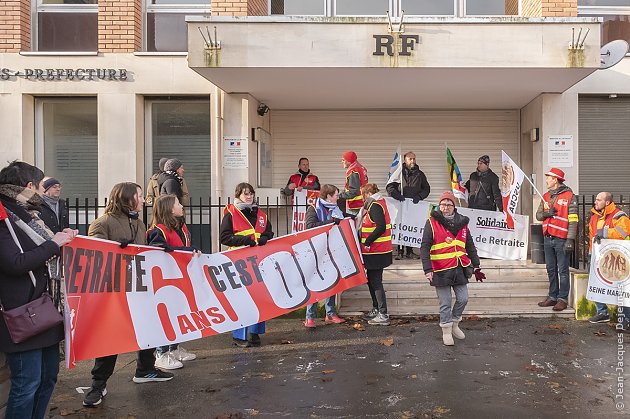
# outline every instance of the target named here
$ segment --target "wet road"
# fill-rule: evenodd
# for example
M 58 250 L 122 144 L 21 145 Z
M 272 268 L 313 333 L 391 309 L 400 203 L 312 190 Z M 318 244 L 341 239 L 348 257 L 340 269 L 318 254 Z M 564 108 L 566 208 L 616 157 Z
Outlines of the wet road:
M 51 416 L 64 417 L 151 418 L 155 417 L 192 418 L 290 417 L 295 418 L 360 417 L 390 418 L 468 418 L 627 417 L 630 412 L 630 386 L 624 390 L 624 399 L 616 398 L 619 374 L 630 383 L 630 366 L 616 372 L 620 346 L 624 351 L 630 345 L 618 343 L 618 335 L 611 327 L 563 319 L 469 319 L 461 323 L 467 338 L 452 347 L 442 346 L 440 330 L 436 323 L 405 319 L 395 320 L 390 327 L 362 325 L 366 330 L 356 330 L 353 324 L 319 326 L 314 330 L 305 329 L 299 320 L 271 320 L 261 348 L 240 349 L 231 346 L 231 336 L 223 335 L 187 343 L 185 347 L 199 356 L 186 364 L 170 382 L 137 384 L 131 381 L 135 368 L 135 357 L 129 354 L 120 356 L 115 374 L 108 382 L 108 394 L 100 406 L 90 409 L 81 407 L 82 397 L 75 388 L 89 386 L 92 362 L 83 362 L 73 370 L 62 369 L 51 407 Z M 622 335 L 629 342 L 630 335 Z

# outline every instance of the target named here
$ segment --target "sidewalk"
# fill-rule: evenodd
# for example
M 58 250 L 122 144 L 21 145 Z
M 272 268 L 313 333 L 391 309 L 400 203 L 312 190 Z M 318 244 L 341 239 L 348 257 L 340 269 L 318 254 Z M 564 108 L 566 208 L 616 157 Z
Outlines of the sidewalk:
M 370 326 L 362 322 L 364 332 L 353 328 L 354 323 L 325 326 L 320 322 L 315 330 L 305 330 L 300 320 L 274 320 L 267 323 L 268 331 L 260 348 L 238 349 L 231 346 L 231 336 L 227 334 L 183 344 L 199 357 L 175 372 L 175 379 L 162 383 L 135 384 L 131 381 L 135 368 L 135 355 L 126 354 L 119 357 L 116 371 L 108 384 L 108 394 L 101 405 L 91 409 L 81 407 L 82 397 L 75 388 L 90 386 L 91 361 L 82 362 L 73 370 L 62 369 L 51 407 L 51 416 L 75 418 L 215 418 L 280 417 L 295 418 L 318 417 L 467 418 L 626 417 L 630 411 L 630 385 L 626 385 L 624 400 L 615 398 L 617 387 L 618 337 L 608 325 L 596 325 L 564 319 L 473 319 L 462 321 L 461 327 L 468 336 L 453 347 L 442 346 L 440 330 L 436 323 L 395 318 L 391 327 Z M 625 379 L 630 381 L 630 367 L 625 367 Z M 615 402 L 623 402 L 626 406 L 617 410 Z M 630 335 L 622 335 L 629 342 Z

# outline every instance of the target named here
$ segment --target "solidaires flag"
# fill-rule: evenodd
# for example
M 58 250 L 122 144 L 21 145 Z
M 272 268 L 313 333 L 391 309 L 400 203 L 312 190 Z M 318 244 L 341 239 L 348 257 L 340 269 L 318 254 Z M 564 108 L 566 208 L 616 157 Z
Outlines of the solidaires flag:
M 447 164 L 450 182 L 453 193 L 458 199 L 468 200 L 468 192 L 464 185 L 461 173 L 455 160 L 449 148 L 447 146 L 446 150 L 447 158 Z
M 500 187 L 502 195 L 503 205 L 503 210 L 506 216 L 506 223 L 510 229 L 514 229 L 514 220 L 513 216 L 516 212 L 516 210 L 522 189 L 522 185 L 525 178 L 524 172 L 520 169 L 506 153 L 502 149 L 502 174 Z

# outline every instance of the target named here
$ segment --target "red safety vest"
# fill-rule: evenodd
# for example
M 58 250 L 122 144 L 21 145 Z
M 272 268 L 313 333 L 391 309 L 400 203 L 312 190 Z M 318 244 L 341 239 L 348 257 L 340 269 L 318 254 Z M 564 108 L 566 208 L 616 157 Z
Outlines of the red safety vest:
M 232 216 L 232 227 L 234 235 L 245 236 L 251 236 L 257 243 L 262 233 L 266 230 L 267 224 L 267 216 L 259 207 L 257 214 L 257 221 L 255 226 L 253 226 L 241 211 L 233 204 L 228 204 L 224 210 L 224 216 L 229 212 Z
M 317 181 L 317 177 L 311 174 L 309 174 L 302 179 L 302 174 L 298 173 L 294 173 L 296 174 L 291 175 L 289 181 L 289 183 L 293 183 L 298 187 L 312 187 L 315 182 Z
M 570 191 L 565 191 L 558 194 L 553 205 L 557 212 L 554 216 L 543 221 L 543 234 L 558 237 L 564 239 L 568 237 L 569 218 L 571 218 L 569 214 L 569 205 L 574 194 Z M 544 201 L 550 203 L 550 193 L 546 192 L 543 196 Z M 575 221 L 577 221 L 577 214 L 571 214 L 575 217 Z
M 379 200 L 372 202 L 365 212 L 361 229 L 361 250 L 363 254 L 383 254 L 392 252 L 391 221 L 384 197 Z M 371 207 L 376 204 L 381 206 L 384 213 L 386 226 L 383 234 L 374 241 L 368 250 L 364 245 L 365 241 L 376 229 L 376 223 L 370 218 L 369 211 Z
M 367 171 L 357 160 L 347 168 L 346 175 L 345 192 L 349 191 L 348 179 L 352 173 L 358 173 L 360 180 L 360 187 L 368 183 L 368 178 Z M 347 199 L 346 204 L 347 209 L 354 210 L 360 210 L 364 204 L 363 196 L 359 193 L 356 197 Z
M 437 272 L 455 268 L 460 264 L 464 267 L 470 266 L 471 262 L 466 252 L 466 242 L 469 231 L 467 226 L 462 228 L 454 238 L 453 234 L 433 218 L 431 216 L 430 221 L 433 232 L 433 244 L 430 250 L 430 258 L 433 271 Z
M 181 237 L 176 231 L 169 228 L 162 224 L 157 224 L 152 227 L 157 228 L 162 234 L 166 241 L 170 246 L 177 247 L 190 247 L 190 235 L 186 225 L 185 224 L 181 227 L 184 237 L 184 241 L 182 241 Z

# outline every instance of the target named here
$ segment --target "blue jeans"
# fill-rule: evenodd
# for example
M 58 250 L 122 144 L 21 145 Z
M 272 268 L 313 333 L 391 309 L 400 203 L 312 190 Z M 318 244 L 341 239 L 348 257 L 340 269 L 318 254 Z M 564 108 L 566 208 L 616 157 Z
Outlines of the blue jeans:
M 6 419 L 14 418 L 19 419 L 32 418 L 41 419 L 47 415 L 48 406 L 57 380 L 60 359 L 59 352 L 59 345 L 55 344 L 46 348 L 6 354 L 7 361 L 11 374 L 11 385 L 6 410 Z
M 608 315 L 608 308 L 606 304 L 604 303 L 595 302 L 597 313 L 598 314 Z
M 248 327 L 237 329 L 232 332 L 233 338 L 244 340 L 248 340 L 247 333 L 249 331 L 250 335 L 253 334 L 265 334 L 265 322 L 261 322 L 256 324 L 255 324 Z
M 564 250 L 566 239 L 559 238 L 554 236 L 544 236 L 544 249 L 546 266 L 549 282 L 549 296 L 551 300 L 561 300 L 568 302 L 569 289 L 570 285 L 569 274 L 569 257 Z
M 331 316 L 335 314 L 335 303 L 336 299 L 334 295 L 329 297 L 325 300 L 325 304 L 324 304 L 327 316 Z M 306 319 L 313 319 L 317 318 L 317 312 L 318 302 L 307 305 L 306 315 Z
M 156 348 L 156 352 L 158 355 L 162 355 L 163 353 L 176 350 L 178 348 L 178 344 L 173 344 L 171 345 L 167 345 L 159 347 Z

